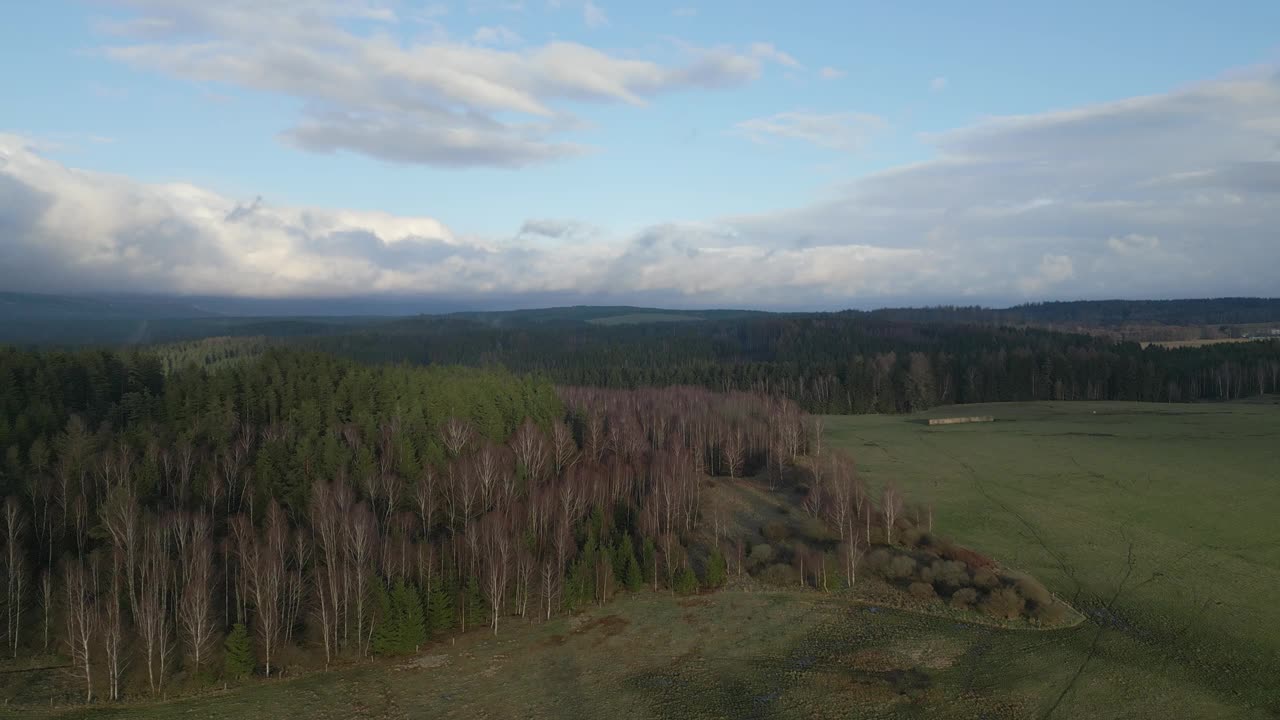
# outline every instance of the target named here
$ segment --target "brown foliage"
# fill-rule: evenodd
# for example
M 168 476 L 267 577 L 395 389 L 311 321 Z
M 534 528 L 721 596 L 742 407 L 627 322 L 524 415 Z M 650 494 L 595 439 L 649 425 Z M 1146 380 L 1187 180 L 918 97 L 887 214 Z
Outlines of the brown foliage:
M 961 609 L 972 609 L 973 605 L 977 602 L 979 596 L 978 591 L 972 588 L 961 588 L 951 595 L 950 602 L 952 606 Z
M 931 600 L 937 598 L 933 585 L 927 582 L 914 582 L 909 587 L 909 592 L 916 598 L 924 600 Z
M 981 603 L 982 611 L 993 617 L 1004 619 L 1016 619 L 1022 614 L 1024 607 L 1024 601 L 1015 588 L 1002 587 L 992 591 Z

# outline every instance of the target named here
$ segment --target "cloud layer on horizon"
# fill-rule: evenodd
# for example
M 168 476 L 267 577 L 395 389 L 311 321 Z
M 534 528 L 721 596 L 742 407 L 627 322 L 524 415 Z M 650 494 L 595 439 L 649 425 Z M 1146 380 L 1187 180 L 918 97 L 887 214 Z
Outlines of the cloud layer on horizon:
M 755 307 L 832 307 L 886 303 L 1061 298 L 1280 295 L 1280 73 L 1268 68 L 1164 94 L 1052 113 L 996 118 L 930 138 L 936 158 L 856 179 L 813 205 L 773 214 L 654 225 L 622 238 L 575 219 L 532 218 L 506 238 L 475 237 L 436 219 L 237 201 L 188 184 L 148 185 L 122 177 L 70 169 L 39 152 L 24 138 L 0 135 L 0 287 L 39 291 L 94 290 L 264 296 L 331 296 L 400 293 L 472 298 L 573 293 L 587 301 L 665 298 L 668 305 L 747 305 Z

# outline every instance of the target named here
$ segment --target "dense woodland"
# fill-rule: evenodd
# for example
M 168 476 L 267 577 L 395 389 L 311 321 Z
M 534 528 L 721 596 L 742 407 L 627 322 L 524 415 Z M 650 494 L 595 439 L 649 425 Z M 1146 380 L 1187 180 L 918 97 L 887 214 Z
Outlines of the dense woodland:
M 165 375 L 160 358 L 149 354 L 0 352 L 0 420 L 6 452 L 3 470 L 4 640 L 8 655 L 65 655 L 86 699 L 162 691 L 168 681 L 278 673 L 284 667 L 409 652 L 436 635 L 481 624 L 497 632 L 506 617 L 546 618 L 641 586 L 685 591 L 723 579 L 728 563 L 717 550 L 696 578 L 686 544 L 700 523 L 700 477 L 775 470 L 806 451 L 806 418 L 788 401 L 679 388 L 634 393 L 554 388 L 543 379 L 465 368 L 368 367 L 316 353 L 274 350 L 213 373 L 195 368 Z
M 734 390 L 786 395 L 811 413 L 840 414 L 907 412 L 956 403 L 1044 400 L 1113 400 L 1178 402 L 1243 398 L 1280 390 L 1280 341 L 1169 349 L 1114 342 L 1104 338 L 1031 329 L 892 322 L 835 314 L 757 317 L 697 322 L 639 324 L 610 327 L 577 325 L 490 327 L 467 321 L 427 318 L 408 320 L 352 333 L 305 340 L 306 344 L 367 361 L 459 364 L 508 367 L 514 371 L 542 373 L 557 383 L 620 388 L 694 384 L 718 391 Z
M 503 623 L 540 621 L 635 590 L 690 592 L 747 572 L 823 590 L 854 585 L 861 565 L 923 599 L 942 597 L 997 617 L 1053 621 L 1060 613 L 1042 586 L 996 574 L 991 561 L 931 535 L 932 513 L 910 507 L 892 486 L 873 492 L 858 479 L 849 458 L 821 451 L 821 428 L 785 397 L 681 387 L 635 391 L 550 385 L 544 378 L 457 367 L 366 366 L 320 353 L 273 349 L 211 371 L 195 367 L 166 373 L 162 357 L 148 353 L 0 351 L 0 439 L 6 449 L 0 482 L 5 654 L 13 658 L 63 658 L 86 702 L 193 689 L 212 682 L 413 652 L 433 638 L 479 626 L 498 634 Z M 824 530 L 794 539 L 766 524 L 753 536 L 729 537 L 727 518 L 703 503 L 711 476 L 787 489 Z

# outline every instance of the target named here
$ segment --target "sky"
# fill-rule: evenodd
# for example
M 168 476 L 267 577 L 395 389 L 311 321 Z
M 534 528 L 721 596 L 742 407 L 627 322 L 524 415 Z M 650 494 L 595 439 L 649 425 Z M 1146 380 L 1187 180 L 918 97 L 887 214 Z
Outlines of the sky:
M 948 303 L 1001 305 L 1040 300 L 1280 294 L 1280 2 L 889 3 L 554 0 L 220 0 L 50 0 L 5 8 L 0 35 L 0 290 L 289 297 L 420 296 L 481 305 L 644 303 L 661 306 L 823 309 Z

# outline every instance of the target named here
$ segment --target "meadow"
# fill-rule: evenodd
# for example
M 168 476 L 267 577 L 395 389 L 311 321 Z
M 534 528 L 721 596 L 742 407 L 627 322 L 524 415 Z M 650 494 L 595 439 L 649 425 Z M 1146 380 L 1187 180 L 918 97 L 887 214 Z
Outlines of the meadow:
M 578 615 L 530 625 L 512 621 L 499 637 L 480 631 L 431 645 L 409 661 L 379 662 L 246 685 L 171 703 L 51 710 L 57 717 L 209 717 L 410 718 L 416 717 L 813 718 L 1266 718 L 1280 711 L 1280 615 L 1274 594 L 1280 587 L 1280 554 L 1273 520 L 1280 515 L 1280 404 L 1261 402 L 1193 405 L 1040 403 L 970 406 L 913 416 L 825 417 L 828 446 L 849 449 L 872 488 L 893 481 L 911 499 L 932 502 L 937 531 L 1032 574 L 1089 618 L 1068 630 L 1002 629 L 945 615 L 907 612 L 880 606 L 866 588 L 851 594 L 765 588 L 746 578 L 719 592 L 683 598 L 648 591 L 630 595 Z M 954 414 L 992 415 L 994 423 L 930 427 L 922 420 Z

